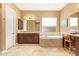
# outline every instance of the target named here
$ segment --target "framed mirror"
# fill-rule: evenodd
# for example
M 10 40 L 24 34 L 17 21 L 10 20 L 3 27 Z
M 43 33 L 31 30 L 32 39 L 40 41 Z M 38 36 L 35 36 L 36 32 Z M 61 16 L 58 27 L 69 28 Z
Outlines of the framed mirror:
M 23 21 L 20 19 L 18 19 L 18 30 L 22 30 L 23 28 Z

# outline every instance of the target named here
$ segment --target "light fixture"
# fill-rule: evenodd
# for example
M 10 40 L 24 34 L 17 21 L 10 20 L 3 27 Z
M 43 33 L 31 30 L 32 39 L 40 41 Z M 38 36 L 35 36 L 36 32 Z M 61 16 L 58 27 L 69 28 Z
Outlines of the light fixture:
M 26 20 L 36 20 L 36 17 L 34 16 L 28 16 L 27 15 Z

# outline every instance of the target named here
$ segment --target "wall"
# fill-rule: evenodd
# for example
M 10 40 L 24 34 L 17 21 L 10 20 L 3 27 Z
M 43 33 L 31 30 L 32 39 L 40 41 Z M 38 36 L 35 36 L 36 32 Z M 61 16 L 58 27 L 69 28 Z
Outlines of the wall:
M 3 10 L 5 10 L 5 6 L 7 5 L 12 8 L 16 13 L 17 18 L 20 18 L 21 17 L 19 8 L 17 8 L 15 4 L 12 3 L 4 3 L 4 4 L 2 4 L 3 5 Z M 5 12 L 5 11 L 4 11 Z M 4 14 L 5 14 L 5 13 Z M 3 15 L 4 16 L 4 15 Z M 4 18 L 5 18 L 5 17 Z
M 0 4 L 0 51 L 2 51 L 2 4 Z
M 16 6 L 15 4 L 11 3 L 3 3 L 2 6 L 2 18 L 3 22 L 2 20 L 3 26 L 2 24 L 3 28 L 3 32 L 2 30 L 3 36 L 3 46 L 2 44 L 3 48 L 4 51 L 5 47 L 5 41 L 6 43 L 5 36 L 5 22 L 6 24 L 5 19 L 5 6 L 7 5 L 13 9 L 16 13 L 16 31 L 17 29 L 17 24 L 18 26 L 17 22 L 18 24 L 17 19 L 21 17 L 20 12 L 20 11 Z
M 2 3 L 0 3 L 0 8 L 2 8 Z
M 60 14 L 61 15 L 60 18 L 62 21 L 64 19 L 67 18 L 68 20 L 68 21 L 70 16 L 73 14 L 79 11 L 79 8 L 77 3 L 69 3 L 61 10 L 61 14 Z M 69 31 L 69 25 L 68 26 L 66 29 L 63 29 L 62 28 L 60 29 L 61 32 L 65 32 L 68 33 L 71 32 Z M 68 23 L 69 24 L 69 23 Z
M 57 23 L 57 32 L 59 32 L 59 23 L 60 17 L 59 19 L 60 13 L 59 11 L 21 11 L 21 17 L 24 21 L 25 20 L 27 16 L 32 16 L 36 17 L 39 22 L 40 20 L 40 26 L 41 24 L 40 29 L 41 32 L 41 25 L 42 27 L 41 22 L 43 16 L 53 16 L 57 17 L 58 22 Z
M 70 3 L 66 5 L 61 11 L 61 19 L 67 18 L 73 14 L 79 11 L 79 8 L 77 3 Z

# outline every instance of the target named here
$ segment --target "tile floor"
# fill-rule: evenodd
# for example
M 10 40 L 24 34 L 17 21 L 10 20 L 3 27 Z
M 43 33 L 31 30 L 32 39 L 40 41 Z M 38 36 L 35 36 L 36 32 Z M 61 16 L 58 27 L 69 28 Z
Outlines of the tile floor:
M 41 47 L 40 45 L 36 44 L 17 44 L 17 45 L 7 50 L 6 51 L 6 52 L 1 53 L 1 56 L 74 56 L 76 54 L 72 53 L 68 53 L 70 52 L 66 49 L 62 48 L 53 48 L 47 47 L 49 48 Z

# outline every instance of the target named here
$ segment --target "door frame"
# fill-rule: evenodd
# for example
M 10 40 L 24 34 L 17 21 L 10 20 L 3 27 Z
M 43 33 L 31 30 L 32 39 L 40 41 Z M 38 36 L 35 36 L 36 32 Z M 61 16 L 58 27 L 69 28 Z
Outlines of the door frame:
M 4 30 L 5 34 L 4 32 L 5 37 L 4 42 L 5 40 L 4 44 L 4 48 L 7 49 L 6 46 L 6 7 L 9 7 L 13 12 L 13 14 L 15 14 L 14 18 L 15 18 L 13 21 L 13 25 L 14 29 L 13 27 L 14 34 L 13 32 L 14 36 L 13 39 L 15 42 L 13 44 L 15 45 L 16 44 L 16 13 L 10 6 L 6 5 L 4 5 L 4 11 L 5 19 L 4 23 L 5 21 L 4 25 L 5 23 L 4 28 L 5 32 Z

